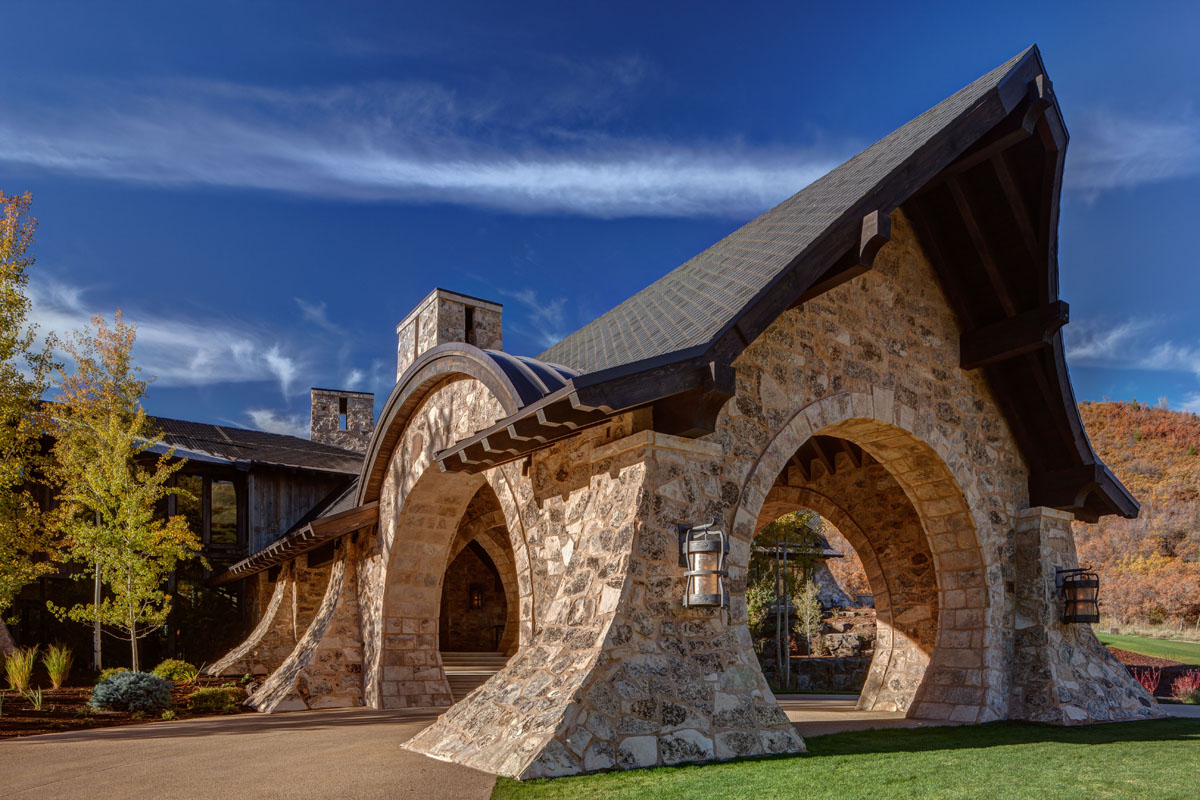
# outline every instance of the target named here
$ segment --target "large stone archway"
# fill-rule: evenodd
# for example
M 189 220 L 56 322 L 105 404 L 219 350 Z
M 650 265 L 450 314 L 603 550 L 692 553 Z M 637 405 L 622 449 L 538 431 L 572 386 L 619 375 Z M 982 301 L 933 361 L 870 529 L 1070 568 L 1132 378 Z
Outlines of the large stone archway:
M 1005 718 L 1007 708 L 1002 635 L 1004 598 L 998 587 L 988 587 L 984 549 L 978 541 L 976 521 L 966 498 L 976 478 L 959 462 L 956 476 L 949 446 L 932 427 L 921 430 L 916 411 L 896 402 L 890 392 L 879 390 L 871 393 L 849 392 L 820 399 L 796 412 L 769 442 L 748 476 L 733 535 L 750 538 L 759 527 L 764 507 L 789 459 L 812 435 L 838 436 L 859 445 L 901 487 L 916 514 L 931 555 L 938 590 L 936 640 L 920 686 L 908 705 L 909 716 L 922 719 L 980 722 Z M 879 578 L 884 579 L 886 564 L 877 562 Z M 896 664 L 907 671 L 913 664 Z M 877 679 L 887 682 L 886 670 Z M 939 444 L 947 457 L 938 455 Z
M 532 567 L 510 475 L 501 467 L 482 474 L 445 472 L 435 462 L 436 453 L 465 436 L 471 425 L 503 415 L 502 404 L 482 382 L 466 377 L 449 380 L 429 393 L 412 413 L 394 446 L 380 490 L 380 505 L 375 558 L 376 582 L 362 587 L 369 595 L 362 601 L 378 610 L 377 625 L 364 640 L 364 683 L 367 705 L 381 708 L 449 705 L 454 701 L 447 685 L 438 647 L 438 623 L 442 581 L 460 533 L 472 498 L 482 491 L 490 493 L 498 522 L 508 534 L 507 550 L 515 579 L 510 604 L 520 622 L 511 626 L 507 647 L 528 639 L 534 624 L 533 580 L 528 576 Z

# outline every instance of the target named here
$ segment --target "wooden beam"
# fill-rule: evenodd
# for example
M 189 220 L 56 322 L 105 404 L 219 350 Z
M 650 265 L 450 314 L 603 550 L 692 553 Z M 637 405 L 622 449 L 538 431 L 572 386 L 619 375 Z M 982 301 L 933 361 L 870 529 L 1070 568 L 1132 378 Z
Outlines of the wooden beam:
M 789 465 L 795 467 L 800 473 L 805 483 L 811 482 L 812 478 L 809 465 L 805 463 L 805 459 L 800 457 L 801 450 L 798 450 L 789 461 Z M 786 476 L 786 468 L 785 473 Z
M 1060 300 L 976 330 L 964 332 L 960 338 L 960 366 L 964 369 L 971 370 L 1031 352 L 1049 345 L 1054 334 L 1069 321 L 1069 305 Z
M 946 182 L 958 210 L 999 301 L 1007 316 L 1015 316 L 1016 310 L 1005 280 L 996 263 L 961 183 L 956 178 L 950 177 Z
M 991 163 L 1015 218 L 1025 246 L 1036 268 L 1042 267 L 1045 260 L 1045 252 L 1040 245 L 1037 234 L 1034 230 L 1028 207 L 1017 186 L 1005 155 L 1001 153 L 991 160 Z
M 833 476 L 836 472 L 836 466 L 833 460 L 827 452 L 822 448 L 818 436 L 813 436 L 809 441 L 818 459 L 825 467 L 829 475 Z
M 875 210 L 864 216 L 862 220 L 858 258 L 859 264 L 869 269 L 873 266 L 874 259 L 879 251 L 891 238 L 891 230 L 890 217 L 881 211 Z
M 992 159 L 996 156 L 1029 137 L 1032 133 L 1022 128 L 1018 128 L 998 138 L 992 142 L 964 155 L 946 168 L 943 173 L 947 177 L 956 176 Z
M 862 452 L 856 445 L 845 439 L 838 438 L 840 446 L 849 459 L 852 465 L 856 468 L 861 468 L 863 464 L 862 459 Z
M 1022 119 L 1022 129 L 1032 134 L 1044 113 L 1053 103 L 1053 92 L 1052 83 L 1045 73 L 1037 75 L 1029 84 L 1028 95 L 1029 104 Z

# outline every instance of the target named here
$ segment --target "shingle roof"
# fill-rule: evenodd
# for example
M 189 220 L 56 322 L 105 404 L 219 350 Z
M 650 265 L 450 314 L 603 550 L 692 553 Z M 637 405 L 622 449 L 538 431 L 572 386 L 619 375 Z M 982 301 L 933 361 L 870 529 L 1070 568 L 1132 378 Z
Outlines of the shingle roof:
M 565 365 L 585 374 L 669 354 L 711 342 L 736 320 L 737 316 L 792 264 L 795 257 L 843 216 L 856 203 L 959 116 L 971 110 L 1023 60 L 1032 47 L 1009 60 L 736 231 L 542 353 L 538 359 Z
M 183 457 L 201 456 L 203 460 L 216 459 L 221 461 L 251 463 L 340 473 L 357 476 L 363 462 L 363 454 L 297 437 L 212 424 L 150 416 L 150 422 L 164 434 L 164 444 L 176 448 Z

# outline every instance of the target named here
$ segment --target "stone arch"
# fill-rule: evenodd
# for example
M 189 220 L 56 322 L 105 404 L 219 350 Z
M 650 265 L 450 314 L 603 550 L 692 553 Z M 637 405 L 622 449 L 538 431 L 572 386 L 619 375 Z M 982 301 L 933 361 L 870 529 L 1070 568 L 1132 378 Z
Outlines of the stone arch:
M 791 456 L 813 435 L 837 436 L 857 444 L 885 468 L 903 489 L 917 513 L 932 553 L 938 589 L 938 619 L 936 644 L 922 682 L 907 713 L 913 718 L 984 722 L 1003 718 L 1007 712 L 1001 634 L 1004 604 L 999 581 L 989 581 L 990 562 L 977 533 L 986 527 L 976 476 L 931 422 L 911 407 L 896 401 L 891 391 L 876 388 L 871 392 L 845 392 L 815 401 L 797 411 L 768 442 L 748 474 L 731 533 L 744 545 L 731 551 L 738 555 L 746 553 L 768 495 Z M 744 555 L 731 565 L 731 579 L 745 581 Z
M 451 698 L 438 651 L 437 626 L 442 580 L 454 539 L 472 497 L 486 485 L 493 491 L 509 537 L 517 595 L 512 605 L 520 616 L 511 639 L 523 644 L 533 627 L 532 581 L 519 573 L 530 569 L 518 500 L 514 495 L 514 476 L 505 474 L 511 467 L 497 467 L 480 474 L 444 472 L 435 461 L 437 453 L 505 414 L 506 404 L 483 383 L 465 375 L 441 376 L 438 384 L 424 394 L 403 420 L 392 419 L 391 450 L 371 452 L 376 464 L 364 466 L 364 476 L 382 470 L 384 476 L 378 481 L 379 523 L 373 543 L 373 580 L 364 582 L 363 607 L 374 611 L 364 614 L 364 685 L 367 705 L 384 708 L 450 704 Z
M 859 694 L 858 709 L 866 711 L 907 711 L 910 707 L 936 644 L 937 590 L 931 565 L 932 559 L 913 508 L 908 519 L 883 519 L 869 511 L 860 525 L 859 515 L 843 506 L 844 498 L 808 487 L 777 484 L 770 492 L 759 516 L 759 530 L 783 514 L 801 508 L 811 509 L 836 526 L 860 557 L 874 596 L 877 627 L 875 649 L 867 679 Z M 872 462 L 863 469 L 862 477 L 873 483 L 879 482 L 881 472 L 888 475 L 881 466 Z M 918 532 L 917 536 L 888 536 L 898 528 Z M 892 491 L 908 502 L 897 483 L 890 479 Z

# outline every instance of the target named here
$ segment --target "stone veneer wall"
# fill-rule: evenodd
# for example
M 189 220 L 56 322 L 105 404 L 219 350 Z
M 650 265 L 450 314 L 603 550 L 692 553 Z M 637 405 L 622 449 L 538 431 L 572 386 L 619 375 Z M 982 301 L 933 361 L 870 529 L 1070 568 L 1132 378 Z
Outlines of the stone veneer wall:
M 1166 716 L 1149 694 L 1099 642 L 1089 625 L 1062 623 L 1061 618 L 1063 606 L 1055 585 L 1055 569 L 1078 567 L 1071 527 L 1072 515 L 1052 509 L 1038 507 L 1022 510 L 1016 522 L 1015 560 L 1017 576 L 1016 643 L 1013 670 L 1013 694 L 1014 716 L 1039 722 L 1066 725 L 1153 718 Z
M 720 451 L 712 445 L 641 431 L 609 442 L 601 429 L 536 454 L 531 469 L 543 511 L 536 521 L 557 544 L 562 573 L 552 600 L 545 608 L 534 642 L 522 648 L 504 670 L 405 746 L 433 756 L 525 779 L 620 767 L 640 767 L 764 753 L 800 751 L 804 746 L 766 686 L 754 656 L 744 618 L 731 624 L 723 612 L 680 609 L 682 591 L 675 521 L 708 518 L 721 507 Z M 707 476 L 702 492 L 686 492 L 681 477 L 697 468 Z
M 785 513 L 810 507 L 837 526 L 862 559 L 874 595 L 877 620 L 877 641 L 869 676 L 860 693 L 858 708 L 863 710 L 908 711 L 915 697 L 936 644 L 938 612 L 937 584 L 932 554 L 917 512 L 899 484 L 881 464 L 871 461 L 856 469 L 844 454 L 837 459 L 837 471 L 832 475 L 821 469 L 807 482 L 794 467 L 782 473 L 764 502 L 758 521 L 758 530 Z
M 263 571 L 257 575 L 257 594 L 262 599 L 270 591 L 269 598 L 256 626 L 244 642 L 204 670 L 207 675 L 240 676 L 247 674 L 264 675 L 272 672 L 284 663 L 309 627 L 319 608 L 329 580 L 331 564 L 309 569 L 306 565 L 307 557 L 300 557 L 283 565 L 273 587 Z
M 246 702 L 249 707 L 266 712 L 354 706 L 362 706 L 362 643 L 357 591 L 356 544 L 350 536 L 338 541 L 334 563 L 330 566 L 328 582 L 319 607 L 311 622 L 287 658 Z

